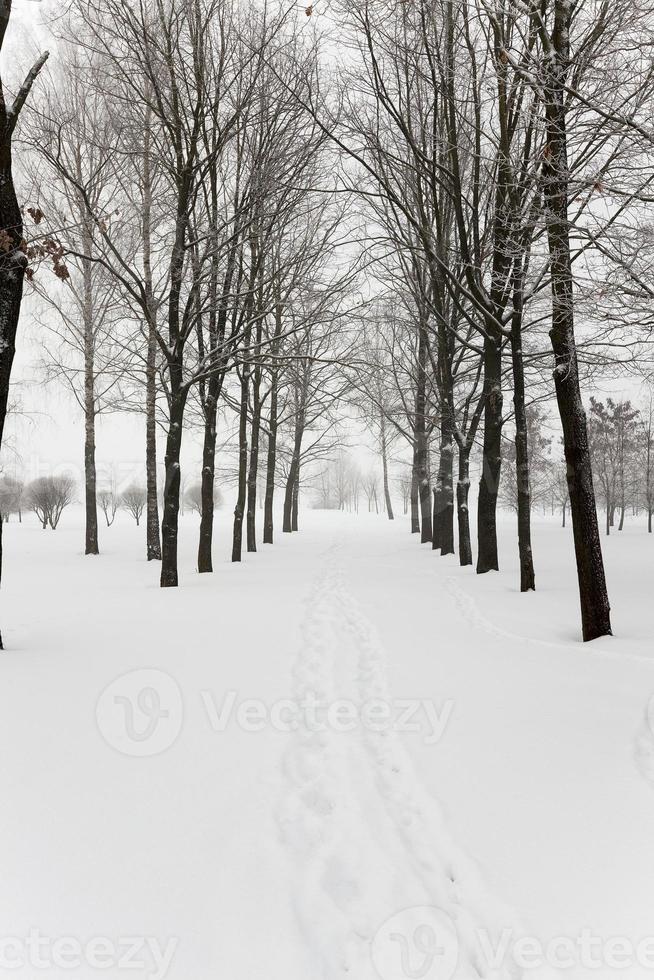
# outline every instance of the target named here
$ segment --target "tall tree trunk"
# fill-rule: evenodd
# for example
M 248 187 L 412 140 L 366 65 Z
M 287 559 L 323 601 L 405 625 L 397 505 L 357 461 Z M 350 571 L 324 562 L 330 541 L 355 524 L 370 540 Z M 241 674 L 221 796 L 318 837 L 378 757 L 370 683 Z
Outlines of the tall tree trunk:
M 259 444 L 261 413 L 261 400 L 260 396 L 261 376 L 260 368 L 256 367 L 253 376 L 253 409 L 252 413 L 250 451 L 247 487 L 246 532 L 247 552 L 256 552 L 256 514 L 258 470 Z
M 222 362 L 214 365 L 207 383 L 203 407 L 204 421 L 204 431 L 201 482 L 201 513 L 198 552 L 198 573 L 209 573 L 213 572 L 212 553 L 214 518 L 215 459 L 217 432 L 217 409 L 225 374 L 225 368 Z M 224 339 L 228 314 L 229 298 L 232 286 L 236 261 L 237 241 L 229 252 L 219 309 L 216 317 L 215 308 L 216 296 L 209 317 L 209 334 L 211 347 L 217 350 Z M 217 257 L 212 267 L 212 294 L 217 291 L 215 283 Z
M 297 498 L 299 491 L 299 478 L 301 459 L 301 449 L 305 424 L 305 392 L 299 388 L 301 382 L 296 384 L 294 392 L 295 408 L 295 420 L 293 452 L 285 489 L 283 512 L 283 533 L 290 533 L 297 529 Z
M 165 455 L 165 472 L 164 503 L 162 527 L 162 559 L 160 583 L 161 587 L 176 587 L 178 583 L 178 566 L 177 562 L 178 540 L 178 521 L 181 479 L 180 461 L 183 427 L 183 421 L 187 390 L 182 385 L 182 369 L 180 363 L 171 363 L 170 368 L 171 387 L 170 416 Z
M 554 0 L 553 56 L 546 61 L 546 116 L 548 151 L 543 170 L 544 198 L 551 265 L 552 321 L 550 337 L 555 360 L 554 376 L 558 407 L 562 425 L 579 587 L 583 641 L 611 634 L 610 612 L 597 517 L 585 411 L 581 400 L 574 328 L 574 303 L 568 215 L 568 180 L 566 113 L 566 76 L 569 57 L 569 34 L 571 6 L 568 0 Z
M 410 495 L 411 521 L 411 533 L 420 533 L 419 504 L 419 483 L 418 470 L 417 447 L 417 440 L 414 436 L 413 450 L 412 473 Z
M 394 520 L 394 516 L 389 486 L 388 471 L 386 421 L 383 412 L 380 415 L 380 442 L 382 462 L 383 488 L 386 510 L 389 520 Z
M 146 373 L 146 402 L 145 406 L 146 424 L 146 549 L 148 561 L 161 560 L 161 549 L 158 502 L 157 473 L 156 416 L 157 383 L 156 370 L 157 341 L 155 324 L 149 318 L 148 327 Z
M 212 555 L 212 548 L 214 516 L 215 457 L 217 433 L 217 397 L 214 393 L 210 378 L 207 388 L 205 403 L 203 407 L 204 417 L 204 426 L 201 483 L 201 507 L 200 528 L 198 550 L 198 573 L 209 573 L 213 572 Z
M 484 433 L 482 459 L 482 473 L 479 486 L 478 505 L 478 549 L 477 574 L 499 569 L 497 539 L 496 515 L 501 467 L 501 441 L 503 400 L 501 386 L 501 341 L 491 336 L 486 336 L 484 343 Z
M 522 351 L 522 316 L 523 304 L 522 281 L 522 271 L 520 268 L 515 275 L 511 340 L 512 366 L 514 389 L 515 437 L 517 497 L 518 533 L 520 571 L 520 592 L 535 590 L 535 577 L 531 541 L 531 510 L 528 429 L 525 401 L 525 389 L 524 366 Z
M 296 491 L 296 485 L 299 466 L 299 457 L 294 451 L 286 483 L 283 508 L 283 533 L 290 533 L 294 530 L 293 523 L 294 498 Z
M 292 501 L 291 528 L 292 532 L 297 532 L 298 530 L 299 493 L 300 487 L 300 467 L 298 466 L 293 486 Z
M 85 494 L 85 555 L 99 555 L 97 501 L 95 420 L 96 414 L 95 396 L 94 303 L 91 260 L 84 258 L 82 262 L 84 346 L 84 417 L 85 429 L 84 452 Z M 93 247 L 92 238 L 85 213 L 83 200 L 79 206 L 79 212 L 82 216 L 82 248 L 85 256 L 91 256 Z
M 272 544 L 274 536 L 274 500 L 277 450 L 279 370 L 277 360 L 282 329 L 282 317 L 283 311 L 281 303 L 277 301 L 275 308 L 275 329 L 271 348 L 272 358 L 270 404 L 268 431 L 266 482 L 264 510 L 263 542 Z
M 427 354 L 426 325 L 421 321 L 419 327 L 419 335 L 415 419 L 416 461 L 420 507 L 421 529 L 421 543 L 432 542 L 431 496 L 429 480 L 429 455 L 426 414 L 426 358 Z
M 248 355 L 246 350 L 246 357 L 242 366 L 239 429 L 239 443 L 238 490 L 237 501 L 234 512 L 232 562 L 240 562 L 242 557 L 242 531 L 244 514 L 246 505 L 248 452 L 247 425 L 249 380 L 249 372 Z
M 459 560 L 461 566 L 471 565 L 473 562 L 469 518 L 469 505 L 468 501 L 470 485 L 469 466 L 470 449 L 466 446 L 459 446 L 458 476 L 456 492 L 457 502 L 458 535 L 459 549 Z
M 95 432 L 95 411 L 92 382 L 91 380 L 91 391 L 85 391 L 85 432 L 84 455 L 85 481 L 85 554 L 99 555 L 98 536 L 98 522 L 96 489 Z
M 434 494 L 433 549 L 441 548 L 441 555 L 454 554 L 454 530 L 453 469 L 453 440 L 452 429 L 449 412 L 443 410 L 441 418 L 440 435 L 440 449 L 437 485 Z

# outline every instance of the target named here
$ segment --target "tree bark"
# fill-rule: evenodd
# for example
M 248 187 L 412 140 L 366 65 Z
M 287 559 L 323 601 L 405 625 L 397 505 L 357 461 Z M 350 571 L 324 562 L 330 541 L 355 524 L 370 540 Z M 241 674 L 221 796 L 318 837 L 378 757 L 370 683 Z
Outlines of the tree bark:
M 478 547 L 477 574 L 499 569 L 497 540 L 496 516 L 501 466 L 502 397 L 501 382 L 501 341 L 491 336 L 486 336 L 484 343 L 484 432 L 482 462 L 482 473 L 480 481 L 478 500 Z
M 82 262 L 83 296 L 84 356 L 84 416 L 85 430 L 84 453 L 85 491 L 85 555 L 99 555 L 97 499 L 95 419 L 96 415 L 95 392 L 94 309 L 91 260 L 86 258 Z M 84 255 L 91 256 L 93 246 L 87 219 L 82 217 L 82 240 Z M 82 201 L 79 211 L 84 216 L 84 206 Z
M 383 487 L 386 511 L 389 520 L 394 520 L 394 516 L 389 486 L 388 473 L 387 445 L 386 428 L 386 422 L 383 411 L 380 416 L 380 440 L 382 463 Z
M 434 496 L 433 540 L 432 544 L 434 549 L 440 548 L 441 555 L 454 554 L 453 451 L 453 436 L 449 412 L 443 409 L 441 420 L 440 433 L 440 449 L 437 485 Z
M 241 392 L 239 430 L 239 440 L 238 493 L 234 514 L 232 554 L 232 562 L 240 562 L 242 558 L 242 535 L 243 521 L 246 503 L 248 450 L 247 431 L 248 398 L 249 388 L 249 364 L 247 359 L 248 355 L 246 350 L 246 357 L 242 366 L 241 375 Z
M 514 387 L 515 441 L 516 466 L 518 533 L 520 572 L 520 592 L 535 590 L 535 577 L 531 541 L 531 510 L 528 429 L 525 401 L 525 388 L 524 365 L 522 353 L 522 311 L 523 307 L 522 284 L 522 271 L 518 270 L 515 277 L 511 339 L 512 367 Z
M 419 504 L 419 484 L 418 473 L 417 450 L 417 443 L 414 438 L 413 450 L 412 473 L 410 496 L 411 522 L 411 533 L 420 533 Z
M 156 370 L 157 341 L 155 325 L 149 319 L 148 326 L 146 373 L 146 404 L 145 408 L 146 422 L 146 552 L 148 561 L 161 560 L 161 547 L 158 502 L 157 473 L 156 416 L 157 383 Z
M 180 461 L 183 427 L 183 419 L 187 393 L 181 384 L 181 364 L 170 364 L 171 390 L 170 417 L 165 456 L 165 472 L 164 505 L 162 527 L 162 559 L 160 583 L 162 587 L 176 587 L 178 583 L 177 548 L 178 544 L 178 520 L 181 478 Z
M 459 551 L 459 560 L 461 566 L 471 565 L 473 562 L 469 518 L 469 505 L 468 501 L 470 485 L 469 468 L 469 458 L 470 450 L 466 447 L 459 447 L 458 477 L 456 490 L 457 500 L 458 535 Z
M 419 329 L 415 422 L 416 462 L 420 507 L 421 529 L 421 543 L 432 542 L 431 495 L 429 481 L 429 457 L 426 412 L 426 358 L 427 354 L 426 341 L 426 325 L 421 321 Z
M 259 446 L 261 411 L 261 400 L 260 396 L 261 378 L 261 368 L 256 367 L 253 376 L 253 408 L 252 412 L 250 450 L 247 484 L 246 535 L 247 552 L 256 552 L 256 512 Z M 260 349 L 260 342 L 257 347 Z
M 274 537 L 274 501 L 277 448 L 279 369 L 277 362 L 282 325 L 282 305 L 278 302 L 275 307 L 275 330 L 271 349 L 272 357 L 270 404 L 268 431 L 266 478 L 264 514 L 263 542 L 272 544 Z

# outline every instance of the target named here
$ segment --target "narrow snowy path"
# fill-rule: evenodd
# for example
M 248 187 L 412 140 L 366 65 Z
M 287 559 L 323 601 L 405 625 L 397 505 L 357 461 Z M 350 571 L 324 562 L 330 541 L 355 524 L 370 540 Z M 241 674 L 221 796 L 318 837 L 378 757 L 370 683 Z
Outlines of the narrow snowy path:
M 413 934 L 399 935 L 396 947 L 375 949 L 376 936 L 390 918 L 408 921 L 407 910 L 434 910 L 452 930 L 451 942 L 457 965 L 450 975 L 465 977 L 492 975 L 480 952 L 477 935 L 483 930 L 495 947 L 503 929 L 516 925 L 509 910 L 488 895 L 471 860 L 453 843 L 436 802 L 424 789 L 395 729 L 403 716 L 415 717 L 422 706 L 394 698 L 388 686 L 385 653 L 375 630 L 351 594 L 338 560 L 344 547 L 341 538 L 324 555 L 324 565 L 309 596 L 303 628 L 303 642 L 294 667 L 293 698 L 297 704 L 340 705 L 347 718 L 329 720 L 318 714 L 303 720 L 285 756 L 279 818 L 283 839 L 296 866 L 295 906 L 304 940 L 318 952 L 325 980 L 353 976 L 360 980 L 411 976 L 401 970 L 402 940 L 409 963 L 421 951 L 412 948 Z M 492 974 L 498 978 L 520 974 L 508 965 Z M 389 718 L 368 716 L 365 711 L 382 711 L 387 706 Z M 439 971 L 414 974 L 445 977 L 443 963 Z

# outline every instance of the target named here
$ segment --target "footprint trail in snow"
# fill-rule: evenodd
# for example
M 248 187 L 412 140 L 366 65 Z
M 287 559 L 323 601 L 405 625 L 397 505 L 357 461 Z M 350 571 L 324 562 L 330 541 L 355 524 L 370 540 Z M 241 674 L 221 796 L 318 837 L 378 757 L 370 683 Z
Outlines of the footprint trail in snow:
M 319 980 L 402 980 L 409 977 L 443 980 L 483 977 L 504 980 L 521 975 L 510 961 L 494 967 L 486 952 L 497 947 L 504 930 L 519 934 L 514 915 L 487 891 L 472 860 L 453 843 L 437 802 L 424 788 L 398 733 L 391 726 L 362 724 L 360 709 L 373 701 L 392 705 L 382 646 L 373 627 L 347 589 L 337 563 L 339 547 L 332 546 L 312 591 L 302 630 L 304 639 L 293 668 L 293 699 L 299 704 L 333 705 L 338 701 L 359 707 L 358 720 L 347 733 L 302 715 L 283 759 L 284 779 L 277 817 L 283 842 L 292 862 L 296 916 L 304 941 L 322 967 Z M 440 972 L 432 951 L 445 952 L 420 923 L 420 909 L 453 928 L 456 957 L 443 956 Z M 392 930 L 386 947 L 379 945 L 379 930 L 391 916 L 411 925 L 406 936 Z

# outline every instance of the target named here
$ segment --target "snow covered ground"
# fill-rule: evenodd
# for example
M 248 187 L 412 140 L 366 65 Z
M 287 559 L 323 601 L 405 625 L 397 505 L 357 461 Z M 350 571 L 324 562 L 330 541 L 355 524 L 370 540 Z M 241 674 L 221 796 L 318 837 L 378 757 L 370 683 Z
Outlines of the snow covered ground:
M 1 622 L 7 650 L 0 658 L 0 721 L 3 745 L 0 820 L 0 977 L 167 978 L 171 980 L 446 980 L 471 977 L 647 977 L 654 971 L 654 708 L 647 712 L 654 685 L 652 538 L 634 523 L 604 543 L 616 638 L 581 645 L 570 531 L 547 519 L 535 520 L 536 595 L 518 594 L 514 521 L 507 515 L 501 527 L 502 573 L 478 577 L 409 536 L 407 519 L 306 511 L 302 529 L 233 567 L 228 561 L 229 513 L 218 515 L 218 560 L 212 577 L 193 572 L 198 517 L 183 518 L 180 590 L 158 590 L 157 567 L 144 562 L 142 532 L 123 516 L 101 536 L 102 557 L 84 558 L 79 514 L 69 512 L 56 533 L 42 531 L 32 519 L 6 526 Z

